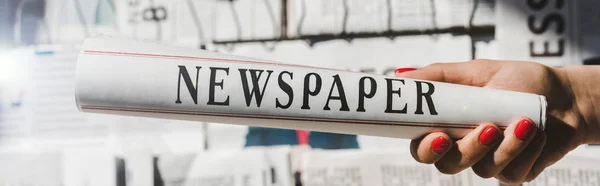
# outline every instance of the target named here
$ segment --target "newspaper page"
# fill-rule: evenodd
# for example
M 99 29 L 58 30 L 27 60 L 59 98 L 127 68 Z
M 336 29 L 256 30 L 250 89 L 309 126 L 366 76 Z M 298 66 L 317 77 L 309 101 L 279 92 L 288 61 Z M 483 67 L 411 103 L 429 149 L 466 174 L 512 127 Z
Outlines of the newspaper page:
M 592 0 L 566 1 L 559 0 L 539 1 L 506 0 L 502 1 L 498 1 L 497 11 L 496 38 L 498 40 L 499 56 L 506 60 L 519 60 L 539 62 L 546 65 L 556 67 L 572 65 L 589 64 L 600 64 L 600 36 L 599 28 L 600 19 L 597 18 L 600 13 L 594 9 L 600 5 L 600 2 Z M 588 10 L 585 8 L 593 8 Z
M 266 186 L 271 185 L 271 171 L 265 158 L 264 151 L 258 150 L 232 150 L 228 151 L 225 150 L 221 151 L 199 153 L 193 161 L 186 175 L 186 179 L 183 183 L 178 185 L 200 186 L 204 185 L 219 186 Z
M 214 186 L 218 185 L 223 186 L 291 186 L 293 181 L 291 175 L 289 162 L 290 146 L 276 146 L 274 147 L 255 147 L 243 149 L 229 150 L 217 150 L 197 153 L 175 154 L 163 154 L 159 156 L 157 162 L 160 174 L 160 178 L 163 182 L 165 186 L 176 185 L 182 186 L 186 185 L 195 186 L 209 185 Z
M 138 149 L 139 150 L 130 150 L 128 149 L 118 156 L 119 158 L 123 159 L 123 165 L 117 164 L 117 170 L 119 170 L 119 166 L 124 166 L 123 170 L 126 178 L 124 185 L 129 186 L 143 186 L 154 185 L 155 175 L 155 167 L 155 156 L 151 151 Z M 120 172 L 116 173 L 119 174 Z
M 283 146 L 277 146 L 261 147 L 258 149 L 263 149 L 265 153 L 265 159 L 268 164 L 270 168 L 271 180 L 267 180 L 267 182 L 270 182 L 270 185 L 277 186 L 293 186 L 293 175 L 291 171 L 291 161 L 290 154 L 292 150 L 291 146 L 281 145 Z M 252 148 L 257 148 L 256 146 Z
M 31 119 L 30 117 L 33 105 L 31 102 L 31 94 L 28 90 L 29 79 L 27 75 L 29 67 L 26 62 L 21 61 L 26 57 L 18 58 L 15 56 L 24 56 L 31 55 L 28 50 L 13 50 L 9 51 L 0 52 L 0 58 L 3 62 L 0 66 L 0 136 L 2 136 L 2 140 L 0 144 L 4 146 L 11 144 L 15 144 L 13 140 L 14 139 L 22 138 L 28 136 L 28 130 L 31 123 Z
M 288 35 L 295 36 L 325 34 L 336 35 L 346 33 L 382 33 L 392 31 L 400 32 L 407 31 L 431 31 L 441 29 L 468 27 L 471 18 L 473 26 L 489 26 L 494 24 L 494 0 L 460 0 L 438 1 L 397 1 L 375 0 L 368 1 L 360 0 L 330 0 L 328 1 L 291 1 L 289 7 L 290 14 L 288 20 Z M 479 4 L 474 9 L 475 3 Z
M 0 178 L 0 185 L 6 186 L 19 185 L 30 185 L 59 186 L 64 186 L 67 178 L 62 170 L 64 165 L 63 166 L 64 157 L 61 153 L 53 152 L 4 152 L 0 154 Z
M 462 186 L 497 185 L 500 183 L 493 179 L 481 179 L 470 170 L 466 170 L 456 175 L 446 175 L 441 173 L 432 165 L 421 164 L 413 160 L 410 154 L 404 151 L 380 150 L 374 151 L 352 150 L 338 150 L 334 151 L 320 150 L 317 150 L 305 153 L 304 152 L 303 161 L 302 183 L 306 186 L 322 186 L 326 185 L 331 186 L 359 186 L 380 185 L 385 186 L 408 185 L 431 186 Z
M 26 90 L 32 104 L 30 117 L 31 121 L 30 133 L 33 137 L 42 141 L 49 139 L 57 139 L 73 137 L 80 138 L 84 137 L 90 139 L 95 138 L 99 139 L 108 136 L 109 128 L 105 123 L 111 123 L 111 117 L 96 117 L 84 113 L 78 112 L 77 107 L 72 105 L 76 103 L 73 95 L 76 61 L 79 47 L 71 45 L 60 46 L 49 46 L 27 49 L 28 53 L 21 56 L 27 61 L 22 61 L 29 65 L 27 75 L 29 79 L 28 85 Z
M 594 145 L 592 146 L 581 146 L 568 154 L 560 160 L 551 166 L 545 169 L 536 179 L 531 182 L 522 184 L 524 186 L 595 186 L 600 185 L 600 169 L 598 166 L 600 163 L 600 159 L 597 154 L 600 154 L 600 147 Z
M 91 186 L 117 186 L 117 157 L 113 151 L 105 148 L 83 147 L 84 148 L 79 147 L 75 148 L 67 148 L 61 151 L 63 158 L 63 165 L 62 169 L 57 169 L 54 171 L 63 171 L 65 182 L 61 185 L 68 186 L 80 186 L 84 185 Z

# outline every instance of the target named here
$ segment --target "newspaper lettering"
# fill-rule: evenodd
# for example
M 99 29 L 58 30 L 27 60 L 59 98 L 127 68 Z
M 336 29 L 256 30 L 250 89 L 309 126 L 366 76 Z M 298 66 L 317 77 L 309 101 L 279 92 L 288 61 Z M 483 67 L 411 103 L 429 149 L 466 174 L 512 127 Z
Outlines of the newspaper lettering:
M 554 25 L 555 33 L 561 37 L 557 38 L 546 38 L 552 40 L 547 40 L 541 41 L 543 43 L 543 48 L 542 52 L 539 52 L 539 41 L 530 40 L 529 47 L 530 57 L 555 57 L 564 55 L 565 47 L 565 39 L 562 37 L 564 33 L 566 28 L 566 24 L 565 17 L 561 13 L 553 11 L 550 13 L 542 15 L 539 14 L 539 11 L 541 11 L 547 7 L 550 7 L 559 10 L 565 7 L 565 4 L 563 0 L 555 0 L 554 6 L 547 0 L 539 1 L 531 0 L 527 0 L 527 4 L 529 8 L 533 11 L 528 17 L 528 27 L 531 32 L 538 35 L 546 33 L 551 31 L 549 26 Z M 558 49 L 555 51 L 550 51 L 549 47 L 552 42 Z M 539 23 L 541 20 L 541 24 Z
M 413 166 L 393 165 L 381 165 L 381 173 L 383 186 L 390 186 L 413 185 L 431 185 L 433 180 L 432 175 L 429 167 L 425 166 Z
M 307 174 L 310 179 L 306 180 L 303 184 L 307 185 L 316 186 L 362 186 L 363 181 L 361 176 L 360 167 L 336 167 L 334 168 L 329 168 L 315 169 L 305 170 L 307 171 L 303 174 Z
M 233 91 L 236 92 L 243 92 L 246 106 L 251 108 L 253 99 L 257 108 L 261 106 L 265 91 L 268 87 L 270 78 L 274 71 L 272 70 L 250 69 L 240 69 L 237 70 L 240 76 L 242 91 Z M 217 100 L 216 95 L 221 95 L 216 88 L 223 90 L 226 80 L 229 81 L 230 70 L 229 67 L 209 67 L 210 71 L 208 98 L 206 105 L 229 106 L 230 95 L 222 95 L 220 100 Z M 408 86 L 403 79 L 395 79 L 385 78 L 387 89 L 386 96 L 386 108 L 384 113 L 397 114 L 408 114 L 408 104 L 406 100 L 403 104 L 395 106 L 393 104 L 406 99 L 411 99 L 402 96 L 403 87 Z M 346 111 L 350 111 L 347 95 L 342 78 L 338 73 L 330 77 L 332 81 L 328 92 L 326 100 L 322 108 L 327 111 L 331 110 Z M 438 115 L 434 102 L 432 97 L 435 91 L 435 87 L 432 83 L 423 81 L 414 81 L 414 84 L 416 92 L 415 115 L 424 115 L 424 104 L 430 115 Z M 200 70 L 204 69 L 200 66 L 195 67 L 195 77 L 193 82 L 192 77 L 184 65 L 178 65 L 176 104 L 182 104 L 181 97 L 181 84 L 185 84 L 194 104 L 198 105 L 198 90 Z M 323 94 L 323 78 L 317 73 L 312 72 L 304 75 L 302 96 L 303 96 L 301 109 L 310 110 L 311 106 L 310 98 L 318 96 Z M 377 80 L 372 77 L 366 76 L 359 79 L 358 100 L 358 107 L 355 112 L 366 112 L 365 103 L 366 99 L 371 99 L 377 95 Z M 293 82 L 293 73 L 288 71 L 276 72 L 278 74 L 277 87 L 287 95 L 287 103 L 282 104 L 279 97 L 275 98 L 275 108 L 287 109 L 292 105 L 293 99 L 294 91 L 290 84 L 283 79 L 286 75 Z M 339 108 L 331 108 L 329 104 L 333 102 L 339 102 Z M 264 83 L 260 83 L 264 78 Z

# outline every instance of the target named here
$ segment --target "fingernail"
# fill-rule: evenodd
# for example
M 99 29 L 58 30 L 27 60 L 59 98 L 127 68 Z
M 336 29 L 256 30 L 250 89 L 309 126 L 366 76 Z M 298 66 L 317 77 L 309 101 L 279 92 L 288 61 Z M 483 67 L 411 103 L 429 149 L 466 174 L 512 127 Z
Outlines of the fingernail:
M 514 132 L 515 136 L 519 139 L 522 140 L 526 140 L 534 131 L 536 127 L 530 120 L 526 119 L 522 119 L 517 126 Z
M 439 155 L 442 154 L 447 151 L 450 146 L 449 140 L 445 139 L 445 138 L 441 136 L 433 140 L 431 147 L 432 151 Z
M 487 126 L 480 135 L 479 138 L 480 143 L 486 146 L 489 146 L 494 144 L 497 143 L 501 136 L 500 137 L 500 133 L 497 128 L 492 126 Z
M 396 74 L 402 73 L 404 72 L 416 70 L 416 68 L 397 68 L 395 71 Z

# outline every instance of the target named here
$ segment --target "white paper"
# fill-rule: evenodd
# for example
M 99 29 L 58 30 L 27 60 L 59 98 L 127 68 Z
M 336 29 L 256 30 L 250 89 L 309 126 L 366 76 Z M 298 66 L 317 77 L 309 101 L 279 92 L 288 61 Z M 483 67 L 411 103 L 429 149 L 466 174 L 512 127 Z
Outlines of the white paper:
M 501 56 L 498 55 L 498 41 L 494 40 L 493 41 L 489 41 L 485 42 L 486 41 L 480 41 L 475 43 L 476 51 L 476 58 L 481 59 L 483 59 L 502 60 Z
M 28 129 L 31 124 L 31 119 L 30 117 L 33 105 L 31 102 L 32 96 L 32 92 L 28 91 L 30 81 L 27 75 L 29 71 L 28 63 L 22 61 L 24 57 L 20 58 L 16 56 L 24 56 L 31 55 L 30 50 L 13 50 L 0 53 L 0 60 L 3 60 L 0 64 L 0 136 L 2 136 L 2 140 L 0 142 L 1 145 L 9 144 L 14 139 L 28 136 Z
M 211 37 L 215 40 L 240 40 L 244 38 L 249 39 L 251 36 L 250 31 L 251 23 L 251 19 L 252 1 L 244 0 L 239 1 L 218 1 L 215 3 L 214 10 L 212 10 L 212 25 L 209 26 L 213 31 Z
M 379 33 L 387 31 L 390 29 L 389 23 L 390 21 L 390 8 L 388 5 L 386 0 L 373 0 L 369 1 L 359 0 L 347 0 L 346 3 L 348 12 L 346 22 L 345 28 L 346 33 Z
M 205 29 L 210 29 L 211 37 L 213 40 L 220 41 L 228 41 L 275 38 L 280 35 L 281 17 L 281 1 L 275 0 L 262 0 L 258 1 L 254 0 L 239 0 L 235 1 L 218 1 L 215 3 L 203 3 L 214 8 L 209 11 L 212 13 L 211 18 L 210 25 L 205 25 Z
M 292 171 L 291 173 L 290 158 L 290 153 L 293 147 L 287 146 L 272 146 L 268 147 L 261 147 L 258 149 L 263 149 L 265 152 L 265 157 L 266 161 L 270 167 L 271 180 L 266 180 L 274 186 L 292 186 L 294 181 Z
M 143 0 L 121 1 L 114 1 L 116 9 L 117 23 L 120 33 L 124 35 L 142 39 L 162 41 L 173 41 L 176 37 L 177 12 L 175 11 L 178 3 L 182 3 L 182 1 L 160 0 Z M 153 10 L 157 10 L 155 15 L 152 12 Z M 157 19 L 153 20 L 153 14 Z
M 375 149 L 405 149 L 403 150 L 409 149 L 409 145 L 411 140 L 407 139 L 403 139 L 384 137 L 372 136 L 368 136 L 362 135 L 357 137 L 357 139 L 360 149 L 370 150 Z
M 435 9 L 435 13 L 434 11 L 436 23 L 432 25 L 436 28 L 441 28 L 462 27 L 466 28 L 470 27 L 469 23 L 472 15 L 474 16 L 472 22 L 473 26 L 493 26 L 495 18 L 495 0 L 435 0 L 433 6 Z M 477 3 L 476 9 L 474 9 L 475 3 Z
M 188 176 L 189 171 L 198 155 L 197 153 L 187 153 L 181 154 L 163 154 L 157 157 L 158 159 L 157 164 L 158 170 L 159 168 L 160 177 L 167 186 L 172 185 L 180 184 L 184 183 L 189 179 Z M 153 176 L 159 176 L 158 174 Z
M 248 127 L 246 126 L 226 124 L 212 123 L 208 123 L 207 126 L 206 138 L 208 147 L 206 148 L 209 150 L 215 150 L 238 149 L 243 148 L 246 142 L 246 135 L 248 132 Z
M 391 9 L 391 29 L 395 31 L 416 30 L 431 30 L 435 28 L 436 12 L 434 8 L 434 1 L 418 1 L 401 0 L 397 1 L 390 1 Z
M 419 81 L 344 71 L 290 65 L 272 64 L 263 61 L 208 52 L 148 43 L 131 40 L 98 36 L 87 40 L 78 59 L 76 96 L 78 106 L 82 111 L 102 113 L 201 121 L 282 128 L 406 138 L 414 138 L 434 130 L 443 130 L 454 136 L 461 136 L 481 122 L 491 122 L 503 127 L 523 116 L 529 117 L 542 128 L 545 115 L 545 99 L 539 95 L 434 82 Z M 367 93 L 369 78 L 377 85 L 371 98 L 359 101 L 359 92 Z M 260 105 L 250 93 L 254 85 L 247 80 L 255 81 L 257 93 L 265 92 Z M 296 96 L 289 100 L 279 86 L 286 83 Z M 210 77 L 216 82 L 217 74 L 223 82 L 221 91 L 219 83 L 209 86 Z M 246 77 L 246 85 L 242 84 L 244 76 L 251 76 L 248 69 L 258 69 L 252 77 Z M 280 81 L 267 81 L 270 73 Z M 191 77 L 198 78 L 198 84 L 194 88 Z M 257 77 L 261 69 L 266 69 L 263 78 Z M 288 81 L 284 71 L 291 72 L 292 79 Z M 351 85 L 359 83 L 361 77 L 365 85 L 358 87 Z M 394 94 L 400 98 L 394 100 L 393 90 L 402 92 Z M 190 77 L 188 68 L 197 71 Z M 317 93 L 317 84 L 323 93 Z M 223 68 L 222 72 L 217 72 L 216 68 Z M 278 101 L 281 108 L 275 108 Z M 318 83 L 317 76 L 322 80 Z
M 214 9 L 219 2 L 212 0 L 185 0 L 178 4 L 176 11 L 177 15 L 176 34 L 176 39 L 175 43 L 187 46 L 196 47 L 200 46 L 200 44 L 205 44 L 214 34 L 212 33 L 217 31 L 213 25 L 217 24 L 212 21 L 220 21 L 215 19 L 213 11 L 219 11 Z M 227 23 L 219 22 L 219 24 L 229 24 Z M 197 25 L 196 18 L 199 23 Z M 226 30 L 222 30 L 220 31 L 226 32 Z M 234 28 L 232 24 L 232 28 Z
M 200 183 L 205 184 L 229 186 L 269 186 L 271 178 L 269 167 L 264 155 L 264 151 L 256 149 L 248 149 L 243 151 L 237 150 L 208 152 L 198 154 L 194 160 L 187 174 L 186 180 L 181 185 L 188 185 L 192 186 Z
M 384 150 L 369 151 L 361 150 L 339 150 L 333 151 L 320 150 L 309 152 L 304 154 L 303 161 L 303 168 L 302 177 L 303 185 L 309 186 L 316 185 L 329 185 L 333 186 L 342 185 L 408 185 L 431 186 L 464 186 L 497 185 L 498 181 L 491 179 L 482 179 L 478 177 L 471 171 L 467 170 L 455 175 L 446 175 L 442 174 L 432 165 L 422 164 L 414 161 L 410 154 L 402 151 Z
M 31 98 L 30 102 L 31 104 L 31 127 L 29 131 L 34 138 L 43 140 L 54 139 L 63 139 L 71 137 L 80 138 L 85 137 L 89 139 L 107 137 L 109 130 L 107 125 L 112 117 L 95 117 L 92 115 L 78 112 L 73 96 L 74 94 L 74 84 L 76 61 L 79 48 L 72 46 L 50 46 L 27 50 L 30 54 L 14 57 L 25 59 L 21 61 L 29 66 L 26 74 L 29 79 L 28 85 L 26 91 Z M 41 55 L 36 54 L 36 52 L 49 52 L 49 54 Z
M 83 185 L 94 186 L 116 186 L 116 161 L 117 159 L 114 153 L 107 149 L 97 148 L 89 148 L 71 148 L 63 150 L 64 160 L 64 174 L 65 186 L 79 186 Z
M 0 154 L 0 178 L 0 185 L 34 185 L 57 186 L 65 185 L 65 178 L 63 178 L 64 173 L 62 172 L 63 166 L 63 157 L 60 153 L 54 152 L 46 152 L 42 153 L 38 152 L 30 152 L 8 153 L 4 152 Z
M 200 183 L 222 185 L 229 185 L 292 186 L 292 181 L 289 163 L 289 157 L 290 147 L 284 146 L 278 146 L 276 147 L 255 147 L 243 149 L 227 150 L 214 150 L 206 152 L 178 154 L 163 154 L 158 157 L 158 166 L 161 177 L 166 186 L 173 185 L 192 185 Z
M 342 0 L 317 1 L 311 0 L 297 0 L 295 1 L 289 1 L 290 12 L 288 20 L 289 30 L 290 35 L 296 36 L 326 34 L 339 34 L 343 32 L 344 27 L 343 22 L 345 11 L 346 11 Z
M 251 16 L 253 19 L 250 25 L 251 37 L 250 39 L 260 39 L 279 38 L 281 31 L 281 11 L 282 6 L 281 4 L 282 0 L 260 0 L 258 1 L 254 1 L 254 3 Z
M 126 186 L 146 186 L 154 184 L 154 174 L 153 153 L 147 150 L 131 150 L 127 149 L 120 158 L 124 159 L 125 167 L 124 173 L 126 178 Z

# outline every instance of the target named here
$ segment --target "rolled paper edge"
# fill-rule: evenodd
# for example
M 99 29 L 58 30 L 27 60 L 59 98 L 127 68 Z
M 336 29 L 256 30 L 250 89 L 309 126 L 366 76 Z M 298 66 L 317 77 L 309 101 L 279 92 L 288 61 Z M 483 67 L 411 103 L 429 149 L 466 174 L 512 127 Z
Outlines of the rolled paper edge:
M 74 100 L 76 104 L 76 108 L 81 112 L 85 112 L 80 103 L 80 95 L 79 91 L 80 87 L 76 84 L 80 81 L 80 77 L 81 69 L 80 71 L 81 65 L 82 67 L 80 58 L 83 57 L 85 51 L 85 47 L 88 42 L 89 44 L 89 39 L 85 39 L 82 43 L 76 58 L 75 69 L 75 77 L 73 81 L 75 85 L 73 89 L 74 96 Z M 89 38 L 92 38 L 108 37 L 108 36 L 101 34 L 96 34 Z
M 539 95 L 540 101 L 540 119 L 538 123 L 538 128 L 545 130 L 546 126 L 546 119 L 547 105 L 547 101 L 545 96 L 541 95 Z

